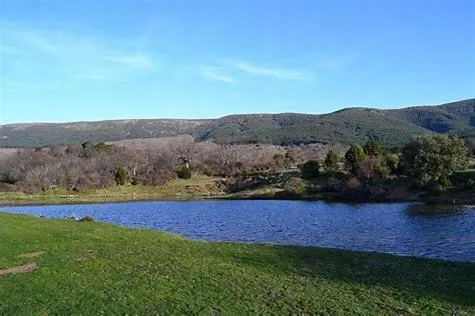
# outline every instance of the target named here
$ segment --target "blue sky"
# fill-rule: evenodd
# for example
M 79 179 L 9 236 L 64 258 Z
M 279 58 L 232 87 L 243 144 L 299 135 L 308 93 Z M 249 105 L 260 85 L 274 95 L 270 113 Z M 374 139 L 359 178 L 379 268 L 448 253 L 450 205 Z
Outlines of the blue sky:
M 29 0 L 0 0 L 0 123 L 31 122 L 55 122 L 128 118 L 198 118 L 217 117 L 234 113 L 267 113 L 290 112 L 323 113 L 351 106 L 365 106 L 387 108 L 426 104 L 437 104 L 475 96 L 475 0 L 370 0 L 161 0 Z

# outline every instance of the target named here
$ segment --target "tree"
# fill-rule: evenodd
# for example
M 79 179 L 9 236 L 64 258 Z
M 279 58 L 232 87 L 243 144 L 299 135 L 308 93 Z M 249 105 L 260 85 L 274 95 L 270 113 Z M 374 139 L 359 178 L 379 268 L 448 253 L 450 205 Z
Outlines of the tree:
M 398 155 L 389 153 L 388 152 L 385 156 L 385 163 L 391 174 L 395 174 L 398 173 L 399 167 L 399 159 Z
M 301 177 L 304 179 L 310 179 L 315 178 L 319 175 L 319 171 L 320 165 L 318 161 L 314 160 L 310 160 L 301 165 L 300 170 L 301 168 Z
M 463 140 L 450 138 L 444 135 L 425 135 L 419 137 L 410 143 L 403 149 L 402 161 L 406 174 L 413 176 L 422 186 L 430 181 L 437 181 L 440 183 L 445 182 L 452 173 L 457 170 L 464 169 L 468 163 L 468 149 Z
M 363 149 L 365 155 L 371 158 L 377 158 L 381 156 L 383 151 L 380 145 L 374 141 L 373 140 L 369 140 L 364 144 Z
M 356 174 L 359 168 L 366 160 L 366 156 L 363 150 L 360 146 L 356 144 L 352 144 L 348 150 L 345 155 L 345 166 L 348 171 L 353 174 Z
M 128 179 L 128 173 L 126 168 L 122 166 L 120 167 L 119 167 L 116 173 L 116 180 L 119 185 L 124 185 L 127 183 Z
M 191 172 L 189 168 L 185 165 L 183 165 L 177 172 L 178 177 L 182 179 L 190 179 L 191 177 Z
M 340 161 L 338 154 L 333 150 L 329 150 L 326 156 L 324 163 L 325 169 L 328 171 L 338 171 L 340 167 L 339 164 L 339 159 Z

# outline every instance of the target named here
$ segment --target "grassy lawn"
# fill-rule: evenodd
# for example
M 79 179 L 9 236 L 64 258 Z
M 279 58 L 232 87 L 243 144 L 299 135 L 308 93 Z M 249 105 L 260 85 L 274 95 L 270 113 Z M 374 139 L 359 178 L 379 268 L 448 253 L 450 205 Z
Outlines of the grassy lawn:
M 134 314 L 247 313 L 251 312 L 312 314 L 319 312 L 334 314 L 451 314 L 455 312 L 466 314 L 475 314 L 475 264 L 399 257 L 389 255 L 303 247 L 269 245 L 199 242 L 166 233 L 148 230 L 134 230 L 101 223 L 50 219 L 0 213 L 0 314 Z M 27 264 L 38 269 L 30 272 L 1 274 L 6 269 Z

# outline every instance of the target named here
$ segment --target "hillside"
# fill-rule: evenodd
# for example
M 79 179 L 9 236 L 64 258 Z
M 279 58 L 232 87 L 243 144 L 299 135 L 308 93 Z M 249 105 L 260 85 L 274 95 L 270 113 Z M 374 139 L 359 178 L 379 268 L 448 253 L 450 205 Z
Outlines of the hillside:
M 81 143 L 87 140 L 94 142 L 139 138 L 152 138 L 185 134 L 190 134 L 201 140 L 213 140 L 219 143 L 249 143 L 262 142 L 282 145 L 317 142 L 341 143 L 362 142 L 367 139 L 373 139 L 387 146 L 396 146 L 404 144 L 415 135 L 431 132 L 447 133 L 473 139 L 475 135 L 475 98 L 436 106 L 421 106 L 390 110 L 382 110 L 366 108 L 350 108 L 323 115 L 297 114 L 293 113 L 232 115 L 216 119 L 202 120 L 172 120 L 168 119 L 134 120 L 125 120 L 48 124 L 13 124 L 0 126 L 0 147 L 34 147 L 76 143 Z
M 139 138 L 152 138 L 181 135 L 191 133 L 200 126 L 208 122 L 204 120 L 180 120 L 159 119 L 155 120 L 121 120 L 89 122 L 57 123 L 13 124 L 0 126 L 0 147 L 38 147 L 63 144 L 79 144 L 85 141 L 99 142 Z

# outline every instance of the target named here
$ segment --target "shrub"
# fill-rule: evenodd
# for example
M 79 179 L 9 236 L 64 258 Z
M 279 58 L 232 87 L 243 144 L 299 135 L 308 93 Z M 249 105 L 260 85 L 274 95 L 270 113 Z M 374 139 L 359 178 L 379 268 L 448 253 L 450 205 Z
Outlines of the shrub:
M 364 144 L 363 149 L 364 153 L 369 157 L 374 158 L 380 157 L 382 153 L 382 149 L 380 145 L 374 141 L 373 140 L 369 140 Z
M 189 168 L 185 165 L 183 165 L 177 172 L 177 176 L 182 179 L 190 179 L 191 177 L 191 172 Z
M 460 171 L 462 172 L 457 172 L 453 173 L 450 177 L 450 180 L 454 185 L 466 188 L 472 188 L 474 183 L 475 183 L 475 171 Z
M 207 166 L 206 165 L 203 169 L 203 174 L 209 177 L 213 176 L 213 172 L 212 169 Z
M 116 180 L 119 185 L 124 185 L 127 183 L 128 179 L 128 173 L 126 168 L 122 166 L 120 167 L 119 167 L 116 173 Z
M 339 169 L 339 160 L 340 160 L 338 155 L 335 151 L 331 150 L 327 153 L 324 163 L 326 171 L 338 171 Z
M 327 182 L 323 188 L 324 191 L 327 192 L 342 192 L 344 189 L 344 185 L 341 180 L 338 179 L 334 177 L 330 177 L 327 181 Z
M 388 153 L 388 154 L 385 155 L 385 161 L 386 165 L 388 168 L 390 173 L 393 174 L 394 174 L 398 173 L 399 165 L 399 158 L 397 155 Z
M 296 177 L 291 177 L 284 185 L 284 187 L 285 191 L 294 194 L 301 194 L 305 193 L 306 189 L 306 186 L 304 181 Z
M 347 170 L 351 173 L 355 175 L 357 172 L 359 168 L 366 160 L 366 156 L 363 150 L 360 146 L 356 144 L 352 144 L 347 152 L 346 151 L 345 158 L 345 166 Z
M 390 173 L 389 168 L 380 164 L 380 165 L 377 166 L 376 171 L 379 176 L 383 178 L 387 178 L 388 177 Z
M 450 187 L 452 184 L 450 180 L 448 178 L 444 177 L 439 179 L 438 183 L 444 188 Z
M 304 179 L 311 179 L 316 178 L 319 174 L 320 165 L 318 161 L 314 160 L 310 160 L 301 165 L 300 169 L 301 173 L 301 177 Z

